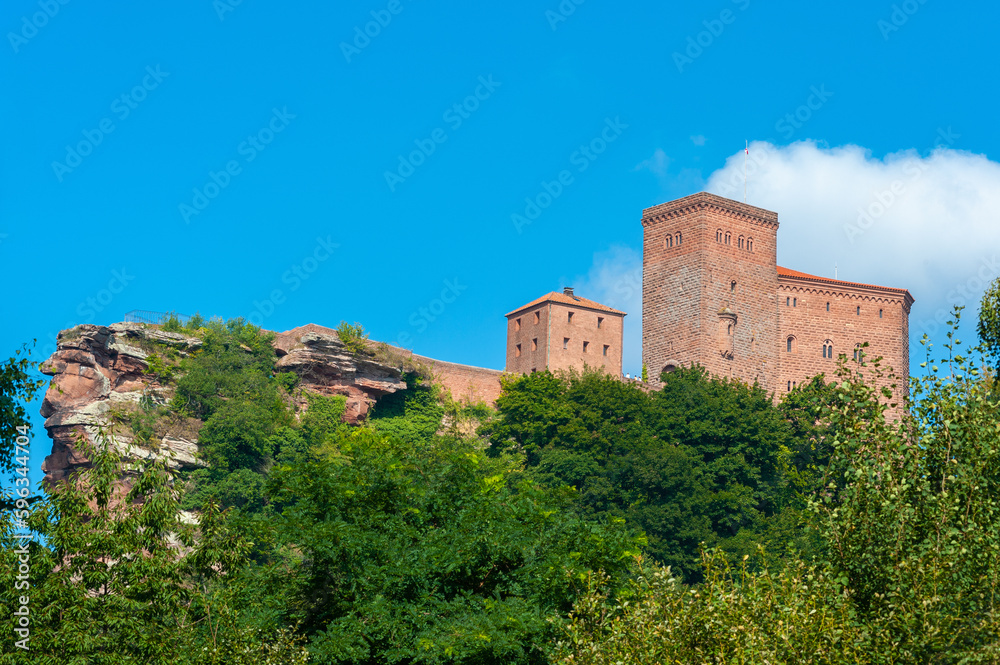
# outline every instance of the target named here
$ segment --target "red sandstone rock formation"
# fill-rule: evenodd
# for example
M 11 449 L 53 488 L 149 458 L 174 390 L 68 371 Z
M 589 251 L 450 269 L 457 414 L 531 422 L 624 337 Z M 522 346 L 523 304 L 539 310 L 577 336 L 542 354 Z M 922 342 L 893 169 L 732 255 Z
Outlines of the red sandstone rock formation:
M 53 442 L 52 451 L 42 464 L 49 484 L 62 480 L 76 467 L 90 463 L 75 446 L 79 436 L 95 442 L 99 427 L 106 424 L 108 414 L 116 404 L 137 403 L 144 397 L 163 404 L 173 395 L 173 387 L 159 383 L 147 373 L 150 343 L 175 349 L 182 357 L 196 351 L 202 344 L 197 337 L 168 332 L 143 324 L 121 323 L 108 326 L 82 325 L 60 333 L 56 352 L 40 366 L 41 372 L 54 376 L 41 407 L 45 427 Z M 277 335 L 274 344 L 278 357 L 278 370 L 298 373 L 304 390 L 329 395 L 347 396 L 346 422 L 356 423 L 365 416 L 379 397 L 406 388 L 401 369 L 350 353 L 333 330 L 310 324 Z M 202 464 L 197 457 L 197 431 L 200 421 L 189 418 L 177 432 L 167 431 L 154 450 L 135 445 L 130 437 L 117 432 L 110 443 L 131 458 L 167 457 L 170 468 L 188 468 Z

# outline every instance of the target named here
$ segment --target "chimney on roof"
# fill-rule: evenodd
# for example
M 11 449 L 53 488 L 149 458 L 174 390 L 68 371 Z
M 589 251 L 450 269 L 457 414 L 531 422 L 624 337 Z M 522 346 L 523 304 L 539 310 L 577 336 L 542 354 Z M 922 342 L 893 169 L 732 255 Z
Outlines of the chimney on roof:
M 564 295 L 573 296 L 574 296 L 574 287 L 570 287 L 566 286 L 568 287 L 564 287 L 563 291 Z

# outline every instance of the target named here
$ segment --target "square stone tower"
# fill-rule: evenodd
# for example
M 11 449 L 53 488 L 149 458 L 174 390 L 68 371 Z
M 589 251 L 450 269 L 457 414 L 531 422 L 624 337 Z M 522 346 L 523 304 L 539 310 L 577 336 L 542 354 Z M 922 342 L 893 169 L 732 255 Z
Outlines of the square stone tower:
M 625 313 L 574 294 L 572 288 L 566 287 L 562 293 L 552 292 L 507 314 L 507 338 L 506 371 L 514 373 L 528 373 L 545 369 L 556 370 L 592 368 L 600 368 L 614 376 L 620 376 L 622 369 L 623 322 Z
M 776 245 L 778 222 L 776 213 L 704 192 L 643 210 L 643 360 L 652 379 L 681 365 L 702 364 L 714 375 L 741 378 L 749 383 L 755 380 L 769 391 L 776 390 L 779 373 Z

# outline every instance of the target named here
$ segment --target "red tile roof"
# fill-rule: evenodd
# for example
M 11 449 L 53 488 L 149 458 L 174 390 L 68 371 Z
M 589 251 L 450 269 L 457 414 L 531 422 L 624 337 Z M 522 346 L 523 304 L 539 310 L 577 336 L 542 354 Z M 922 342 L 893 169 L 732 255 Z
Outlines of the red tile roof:
M 596 310 L 624 316 L 626 313 L 585 298 L 578 296 L 572 296 L 557 292 L 551 292 L 527 304 L 512 311 L 505 315 L 507 317 L 545 302 L 553 302 Z
M 779 277 L 789 277 L 812 280 L 837 285 L 852 287 L 858 287 L 891 291 L 903 293 L 909 295 L 906 289 L 851 282 L 840 280 L 826 278 L 805 273 L 778 266 L 777 273 Z

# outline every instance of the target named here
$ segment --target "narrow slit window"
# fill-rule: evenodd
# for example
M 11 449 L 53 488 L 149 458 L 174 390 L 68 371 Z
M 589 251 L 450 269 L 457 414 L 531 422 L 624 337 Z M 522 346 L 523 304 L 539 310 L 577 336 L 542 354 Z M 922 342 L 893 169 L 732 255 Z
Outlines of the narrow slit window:
M 881 308 L 879 311 L 879 317 L 880 319 L 883 318 L 883 311 Z
M 597 327 L 599 330 L 602 326 L 604 318 L 602 317 L 597 317 Z
M 788 337 L 786 341 L 786 352 L 791 353 L 793 349 L 793 339 L 792 337 Z
M 521 345 L 517 344 L 515 348 L 515 357 L 520 357 L 521 355 Z
M 793 302 L 792 305 L 793 307 L 797 307 L 797 298 L 793 298 Z
M 568 338 L 564 338 L 563 343 L 563 349 L 567 351 L 568 347 L 570 339 Z
M 603 356 L 607 356 L 608 355 L 609 347 L 610 349 L 609 345 L 603 345 Z
M 583 344 L 583 353 L 587 353 L 588 351 L 589 343 L 588 341 L 584 341 Z
M 828 301 L 826 304 L 826 311 L 830 312 L 830 304 Z
M 568 315 L 568 320 L 567 318 L 568 323 L 571 323 L 573 318 L 574 313 L 573 312 L 569 312 Z
M 856 311 L 856 315 L 859 316 L 860 316 L 860 306 L 857 306 Z
M 515 321 L 515 331 L 520 331 L 521 329 L 521 320 L 522 319 L 518 318 Z
M 531 344 L 531 350 L 533 351 L 537 351 L 537 338 L 533 338 Z
M 535 312 L 534 315 L 534 324 L 538 324 L 540 321 L 540 312 Z

